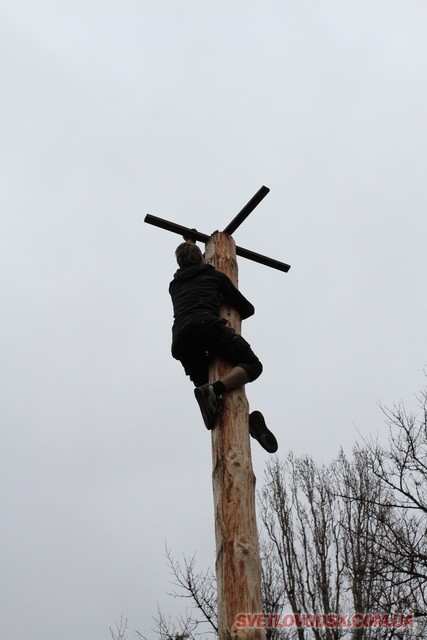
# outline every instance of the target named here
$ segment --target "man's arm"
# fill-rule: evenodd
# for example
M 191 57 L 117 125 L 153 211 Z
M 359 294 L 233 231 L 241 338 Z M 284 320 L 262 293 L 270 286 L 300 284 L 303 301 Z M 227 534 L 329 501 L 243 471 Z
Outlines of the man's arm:
M 217 271 L 217 275 L 220 282 L 220 291 L 224 301 L 231 305 L 238 311 L 241 318 L 243 320 L 251 316 L 255 313 L 255 308 L 240 292 L 226 275 L 221 272 Z

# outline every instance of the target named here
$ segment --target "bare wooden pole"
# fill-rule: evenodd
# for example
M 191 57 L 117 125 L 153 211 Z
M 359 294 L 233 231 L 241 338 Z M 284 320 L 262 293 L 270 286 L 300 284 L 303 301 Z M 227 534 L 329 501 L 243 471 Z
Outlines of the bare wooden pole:
M 261 565 L 256 521 L 255 498 L 255 477 L 252 466 L 248 420 L 248 404 L 243 387 L 224 395 L 224 403 L 218 424 L 212 431 L 213 489 L 214 501 L 216 549 L 216 570 L 218 594 L 218 612 L 219 640 L 228 640 L 235 638 L 242 640 L 265 640 L 265 629 L 241 628 L 236 627 L 236 616 L 240 613 L 262 613 L 261 578 Z M 229 234 L 217 232 L 207 241 L 205 259 L 229 277 L 237 287 L 238 274 L 235 242 Z M 219 313 L 240 335 L 241 323 L 238 311 L 225 304 Z M 217 361 L 211 367 L 209 378 L 211 382 L 223 377 L 230 367 L 225 362 Z
M 218 425 L 212 430 L 213 481 L 216 545 L 216 568 L 218 592 L 218 606 L 219 640 L 265 640 L 266 634 L 264 629 L 238 628 L 235 623 L 238 613 L 260 613 L 262 609 L 261 586 L 261 566 L 257 533 L 255 505 L 255 478 L 252 467 L 248 422 L 248 405 L 243 387 L 226 394 Z M 228 276 L 236 286 L 238 281 L 236 254 L 284 272 L 289 271 L 290 265 L 236 246 L 231 235 L 268 193 L 269 189 L 263 185 L 229 224 L 222 233 L 217 232 L 211 236 L 178 224 L 150 215 L 145 216 L 145 222 L 178 234 L 184 238 L 206 243 L 206 260 Z M 240 320 L 238 312 L 224 305 L 219 312 L 239 334 Z M 222 361 L 212 364 L 209 376 L 211 382 L 222 377 L 230 368 Z

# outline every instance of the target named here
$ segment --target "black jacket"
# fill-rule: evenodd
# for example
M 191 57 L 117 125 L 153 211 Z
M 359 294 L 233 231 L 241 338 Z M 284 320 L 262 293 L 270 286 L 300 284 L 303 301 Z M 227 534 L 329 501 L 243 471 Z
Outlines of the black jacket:
M 239 291 L 227 276 L 208 264 L 200 264 L 177 270 L 169 287 L 169 292 L 172 299 L 174 314 L 173 334 L 175 338 L 183 326 L 200 315 L 208 313 L 217 316 L 221 304 L 225 302 L 234 307 L 239 313 L 243 320 L 254 314 L 255 310 L 253 306 Z

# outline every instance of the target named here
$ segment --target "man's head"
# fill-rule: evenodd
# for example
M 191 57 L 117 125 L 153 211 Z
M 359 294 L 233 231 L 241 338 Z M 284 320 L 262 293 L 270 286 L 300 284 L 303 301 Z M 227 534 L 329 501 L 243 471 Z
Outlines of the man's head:
M 194 242 L 186 241 L 178 246 L 175 252 L 176 257 L 179 268 L 188 267 L 204 263 L 202 252 Z

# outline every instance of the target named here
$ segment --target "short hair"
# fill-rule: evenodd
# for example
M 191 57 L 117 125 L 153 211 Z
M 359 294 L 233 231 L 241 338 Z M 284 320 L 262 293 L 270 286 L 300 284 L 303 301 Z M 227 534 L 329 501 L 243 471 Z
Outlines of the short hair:
M 178 265 L 182 268 L 200 264 L 204 262 L 202 253 L 199 247 L 195 243 L 186 241 L 178 246 L 175 252 L 176 257 Z

